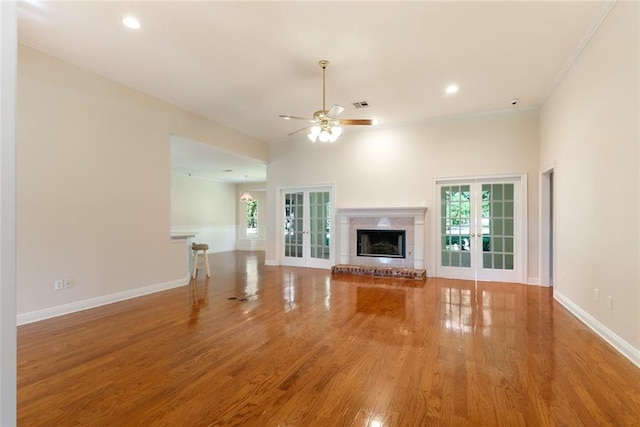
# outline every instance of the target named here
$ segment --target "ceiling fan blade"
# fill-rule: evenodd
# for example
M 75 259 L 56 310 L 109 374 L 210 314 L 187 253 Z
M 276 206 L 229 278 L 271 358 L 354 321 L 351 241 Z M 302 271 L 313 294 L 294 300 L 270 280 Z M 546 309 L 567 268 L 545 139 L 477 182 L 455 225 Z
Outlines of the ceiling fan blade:
M 313 123 L 316 121 L 310 118 L 298 117 L 300 116 L 283 115 L 282 114 L 278 116 L 286 120 L 304 120 Z
M 287 135 L 290 136 L 300 133 L 309 129 L 310 129 L 311 126 L 303 128 L 302 128 L 292 132 Z
M 327 117 L 334 118 L 340 115 L 345 109 L 343 106 L 334 104 L 330 108 L 327 113 Z
M 375 121 L 374 119 L 343 119 L 339 120 L 340 124 L 345 125 L 372 125 L 376 122 Z

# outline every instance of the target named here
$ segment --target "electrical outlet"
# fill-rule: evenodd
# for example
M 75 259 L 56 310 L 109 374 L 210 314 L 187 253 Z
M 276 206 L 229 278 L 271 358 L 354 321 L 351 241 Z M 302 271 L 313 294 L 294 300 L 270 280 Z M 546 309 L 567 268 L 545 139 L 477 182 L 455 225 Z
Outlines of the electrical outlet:
M 71 288 L 73 286 L 73 282 L 71 278 L 65 278 L 63 284 L 65 289 Z
M 595 291 L 595 301 L 598 302 L 599 302 L 599 289 L 596 288 Z
M 613 298 L 612 296 L 608 296 L 608 306 L 609 310 L 613 310 Z
M 54 288 L 56 291 L 64 289 L 64 284 L 63 280 L 59 279 L 58 279 L 54 281 Z

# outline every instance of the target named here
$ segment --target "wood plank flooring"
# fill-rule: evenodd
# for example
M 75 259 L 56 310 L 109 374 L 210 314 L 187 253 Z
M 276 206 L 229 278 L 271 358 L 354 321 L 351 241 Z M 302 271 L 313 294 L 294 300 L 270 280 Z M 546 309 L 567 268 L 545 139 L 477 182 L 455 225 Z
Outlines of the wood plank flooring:
M 351 276 L 332 276 L 325 270 L 265 266 L 262 252 L 232 252 L 210 255 L 213 278 L 206 280 L 203 273 L 188 286 L 18 327 L 18 422 L 22 426 L 479 426 L 640 426 L 640 371 L 554 301 L 550 289 L 530 286 L 437 279 L 419 281 Z

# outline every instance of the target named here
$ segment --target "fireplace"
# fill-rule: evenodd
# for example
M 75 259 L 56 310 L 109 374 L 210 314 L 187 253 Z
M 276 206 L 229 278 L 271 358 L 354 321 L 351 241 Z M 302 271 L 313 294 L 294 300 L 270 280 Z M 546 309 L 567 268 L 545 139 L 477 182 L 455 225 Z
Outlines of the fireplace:
M 339 244 L 339 264 L 346 265 L 424 269 L 424 229 L 425 217 L 427 209 L 423 207 L 409 207 L 407 208 L 342 208 L 338 209 L 340 227 L 338 236 Z M 359 253 L 362 249 L 361 244 L 358 244 L 358 239 L 362 240 L 358 232 L 363 230 L 376 233 L 397 232 L 403 233 L 401 246 L 397 235 L 387 243 L 378 246 L 397 246 L 402 248 L 401 252 L 394 254 L 381 254 L 371 250 L 364 251 L 370 254 L 363 256 Z
M 357 257 L 377 257 L 400 258 L 406 258 L 406 243 L 405 230 L 381 230 L 357 229 Z

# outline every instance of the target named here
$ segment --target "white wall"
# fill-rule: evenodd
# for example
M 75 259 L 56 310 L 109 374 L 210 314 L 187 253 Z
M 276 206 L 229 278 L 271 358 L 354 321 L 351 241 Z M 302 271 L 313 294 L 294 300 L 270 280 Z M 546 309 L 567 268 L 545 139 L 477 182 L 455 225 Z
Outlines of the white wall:
M 555 164 L 555 275 L 554 280 L 556 296 L 586 322 L 613 341 L 619 338 L 618 347 L 628 344 L 640 350 L 640 255 L 639 251 L 640 215 L 639 155 L 640 131 L 639 4 L 635 2 L 617 2 L 608 16 L 542 109 L 540 154 L 541 166 Z M 613 311 L 607 308 L 607 296 L 614 298 Z M 600 289 L 600 302 L 595 299 L 595 288 Z M 640 365 L 640 352 L 635 352 L 636 363 Z
M 0 426 L 16 426 L 16 263 L 15 242 L 16 238 L 15 225 L 16 203 L 15 195 L 16 183 L 15 153 L 16 147 L 16 129 L 15 125 L 16 105 L 16 73 L 17 63 L 16 40 L 16 2 L 0 2 L 0 90 L 1 94 L 0 117 L 0 263 Z
M 514 173 L 527 173 L 531 176 L 537 176 L 538 154 L 538 112 L 524 111 L 491 114 L 403 127 L 362 131 L 347 127 L 341 139 L 336 144 L 311 144 L 305 136 L 272 146 L 268 175 L 269 224 L 277 224 L 276 203 L 279 188 L 284 187 L 336 183 L 336 208 L 371 207 L 410 207 L 425 206 L 429 208 L 425 233 L 427 270 L 432 271 L 431 258 L 433 242 L 430 216 L 433 208 L 433 184 L 435 178 Z M 529 274 L 533 282 L 537 281 L 537 179 L 529 179 Z M 279 264 L 278 237 L 274 226 L 268 229 L 266 262 Z
M 192 232 L 196 234 L 194 241 L 200 243 L 205 243 L 209 245 L 209 253 L 221 252 L 234 250 L 236 242 L 236 185 L 211 181 L 179 174 L 171 174 L 171 228 L 173 232 Z
M 172 243 L 170 239 L 171 219 L 170 134 L 177 134 L 245 156 L 268 161 L 268 148 L 266 144 L 27 47 L 19 46 L 17 131 L 18 135 L 17 174 L 17 310 L 23 321 L 35 320 L 107 299 L 179 285 L 186 280 L 186 260 L 184 243 Z M 75 285 L 70 289 L 54 292 L 53 279 L 72 277 Z

